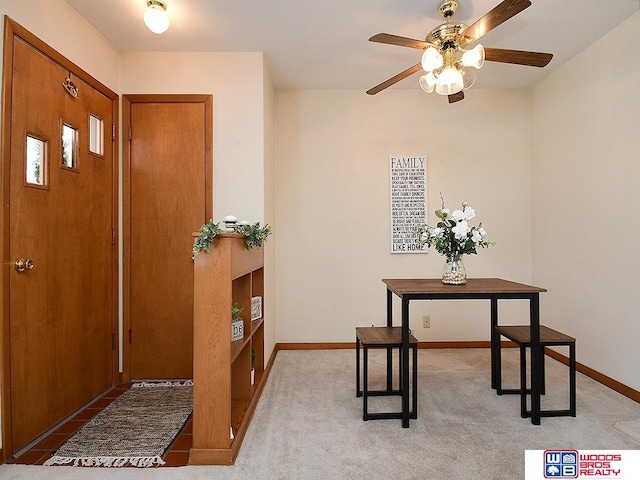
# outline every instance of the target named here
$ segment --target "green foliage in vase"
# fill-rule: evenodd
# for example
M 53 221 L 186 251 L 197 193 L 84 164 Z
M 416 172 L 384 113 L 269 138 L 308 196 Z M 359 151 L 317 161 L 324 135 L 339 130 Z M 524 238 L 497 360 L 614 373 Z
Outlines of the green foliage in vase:
M 242 225 L 236 225 L 234 228 L 235 232 L 245 236 L 245 243 L 247 249 L 259 248 L 263 245 L 267 238 L 272 233 L 271 228 L 268 224 L 262 227 L 258 221 L 254 224 Z

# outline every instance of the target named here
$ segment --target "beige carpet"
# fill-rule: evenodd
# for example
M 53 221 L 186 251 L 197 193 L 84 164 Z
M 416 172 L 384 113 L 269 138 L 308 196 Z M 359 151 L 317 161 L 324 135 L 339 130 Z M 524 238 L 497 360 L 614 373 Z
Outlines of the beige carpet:
M 580 374 L 577 379 L 577 417 L 543 418 L 540 427 L 519 416 L 518 396 L 497 396 L 490 386 L 489 349 L 466 349 L 461 350 L 421 350 L 419 354 L 419 392 L 418 419 L 411 422 L 411 429 L 402 429 L 399 420 L 362 421 L 362 400 L 355 397 L 354 351 L 350 350 L 324 351 L 283 351 L 279 353 L 235 465 L 231 467 L 194 467 L 143 469 L 91 469 L 75 467 L 40 467 L 9 465 L 0 466 L 0 479 L 31 480 L 48 479 L 168 479 L 417 479 L 450 480 L 483 479 L 509 480 L 524 478 L 524 450 L 529 449 L 640 449 L 640 405 Z M 547 394 L 543 399 L 543 408 L 564 408 L 567 397 L 568 368 L 547 357 Z M 517 349 L 509 349 L 505 354 L 504 376 L 514 387 L 517 381 Z M 398 408 L 400 399 L 378 399 L 371 401 L 374 408 Z M 382 357 L 374 352 L 371 370 L 382 370 Z

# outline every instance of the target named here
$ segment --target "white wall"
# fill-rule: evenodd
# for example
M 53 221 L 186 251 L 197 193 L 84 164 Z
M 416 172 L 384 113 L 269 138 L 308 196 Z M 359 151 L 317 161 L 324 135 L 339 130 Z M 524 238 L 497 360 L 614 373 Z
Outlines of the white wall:
M 434 210 L 440 207 L 439 190 L 444 194 L 448 206 L 455 207 L 465 201 L 475 208 L 491 239 L 498 243 L 492 248 L 464 258 L 470 277 L 499 277 L 527 283 L 532 281 L 531 261 L 529 122 L 528 91 L 470 91 L 463 102 L 449 105 L 446 98 L 417 91 L 391 89 L 370 98 L 362 91 L 284 91 L 276 93 L 276 216 L 278 224 L 276 298 L 278 309 L 277 342 L 320 342 L 353 341 L 355 325 L 385 324 L 386 293 L 382 278 L 440 277 L 444 259 L 434 251 L 427 254 L 390 254 L 389 175 L 388 158 L 392 155 L 426 155 L 428 159 L 428 221 L 435 221 Z M 410 323 L 420 340 L 438 341 L 489 340 L 490 332 L 488 301 L 445 302 L 412 302 Z M 501 302 L 501 318 L 506 322 L 520 323 L 528 320 L 528 305 L 522 301 Z M 422 313 L 432 314 L 431 330 L 422 329 Z
M 549 292 L 543 296 L 541 309 L 544 322 L 576 337 L 578 361 L 639 391 L 640 379 L 636 367 L 640 365 L 638 295 L 640 288 L 640 256 L 637 252 L 640 234 L 637 210 L 640 203 L 640 139 L 638 121 L 640 106 L 640 14 L 636 13 L 535 87 L 532 92 L 533 264 L 534 281 L 548 288 Z
M 269 71 L 265 61 L 264 66 L 264 206 L 264 223 L 271 225 L 273 233 L 268 239 L 265 245 L 265 332 L 265 363 L 269 360 L 276 342 L 276 326 L 277 314 L 275 287 L 276 279 L 276 241 L 278 228 L 275 222 L 275 186 L 274 177 L 275 173 L 274 142 L 274 107 L 275 94 Z

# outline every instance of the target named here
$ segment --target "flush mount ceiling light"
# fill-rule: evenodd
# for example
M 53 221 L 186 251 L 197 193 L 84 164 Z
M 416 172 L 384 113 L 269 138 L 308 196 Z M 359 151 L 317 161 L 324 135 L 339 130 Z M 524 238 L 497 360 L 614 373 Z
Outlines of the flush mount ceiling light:
M 169 27 L 169 18 L 166 12 L 166 3 L 161 0 L 147 0 L 147 10 L 144 15 L 144 21 L 146 25 L 153 33 L 160 34 L 165 32 Z
M 383 33 L 372 36 L 369 41 L 424 50 L 420 63 L 411 67 L 367 91 L 368 95 L 374 95 L 421 69 L 425 72 L 419 79 L 420 87 L 427 93 L 435 92 L 448 97 L 450 104 L 464 99 L 463 90 L 470 88 L 476 80 L 476 71 L 482 67 L 485 61 L 499 62 L 538 67 L 545 67 L 552 58 L 552 54 L 526 51 L 486 48 L 479 44 L 472 48 L 467 47 L 490 31 L 530 6 L 531 0 L 505 0 L 469 27 L 465 24 L 450 21 L 460 6 L 458 0 L 442 0 L 438 12 L 447 21 L 428 32 L 425 41 Z

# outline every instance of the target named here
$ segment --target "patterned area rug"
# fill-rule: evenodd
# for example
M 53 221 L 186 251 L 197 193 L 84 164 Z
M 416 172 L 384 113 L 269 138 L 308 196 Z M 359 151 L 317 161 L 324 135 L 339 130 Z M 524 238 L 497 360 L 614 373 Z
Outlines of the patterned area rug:
M 163 465 L 162 456 L 181 429 L 192 411 L 192 381 L 185 382 L 137 383 L 115 400 L 86 424 L 57 450 L 44 465 L 63 465 L 105 467 L 123 467 L 127 466 L 148 467 Z

